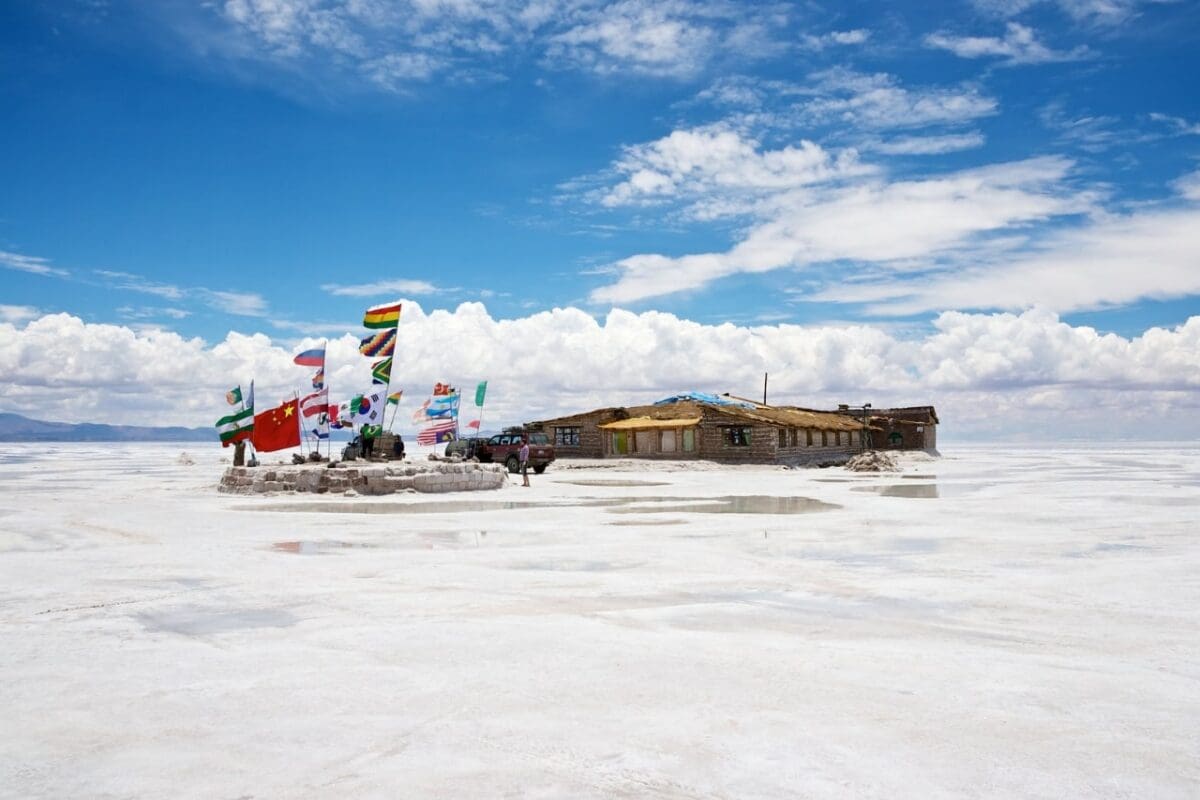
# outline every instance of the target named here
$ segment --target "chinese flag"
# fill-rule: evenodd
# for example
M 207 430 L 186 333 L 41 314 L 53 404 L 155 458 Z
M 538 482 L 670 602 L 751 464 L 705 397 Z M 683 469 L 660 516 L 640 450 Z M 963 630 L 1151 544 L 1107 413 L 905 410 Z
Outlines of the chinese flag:
M 275 408 L 269 409 L 254 416 L 254 428 L 251 438 L 251 442 L 255 449 L 262 453 L 300 446 L 300 434 L 298 400 L 293 399 Z

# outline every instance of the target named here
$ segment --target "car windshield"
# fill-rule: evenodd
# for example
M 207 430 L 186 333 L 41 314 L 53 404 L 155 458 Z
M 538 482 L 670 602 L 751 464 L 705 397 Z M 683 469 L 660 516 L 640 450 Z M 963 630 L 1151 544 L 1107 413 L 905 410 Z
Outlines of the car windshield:
M 543 433 L 534 433 L 529 435 L 529 440 L 531 444 L 544 445 L 550 443 L 547 435 Z

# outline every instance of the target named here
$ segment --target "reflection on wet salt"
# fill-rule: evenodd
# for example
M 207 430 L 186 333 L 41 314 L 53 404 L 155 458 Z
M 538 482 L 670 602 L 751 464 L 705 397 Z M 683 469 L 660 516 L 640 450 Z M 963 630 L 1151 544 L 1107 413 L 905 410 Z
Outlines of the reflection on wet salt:
M 708 498 L 688 498 L 684 504 L 654 506 L 635 501 L 636 504 L 608 509 L 610 513 L 626 514 L 643 513 L 676 513 L 793 514 L 813 513 L 839 509 L 843 506 L 805 497 L 748 496 L 727 496 Z
M 283 608 L 219 610 L 194 606 L 187 606 L 163 611 L 144 612 L 132 615 L 147 631 L 175 633 L 187 636 L 198 636 L 223 633 L 246 629 L 291 627 L 300 620 Z
M 627 479 L 581 479 L 579 480 L 561 480 L 553 481 L 554 483 L 584 486 L 636 487 L 641 486 L 663 486 L 670 485 L 670 482 Z
M 579 572 L 601 572 L 633 569 L 642 566 L 643 562 L 615 562 L 595 560 L 561 560 L 557 561 L 525 562 L 508 564 L 508 569 L 519 570 Z
M 686 521 L 681 519 L 668 519 L 664 520 L 646 519 L 635 519 L 631 520 L 620 520 L 604 523 L 612 526 L 656 526 L 679 525 L 686 524 Z
M 594 498 L 581 499 L 574 502 L 517 502 L 483 501 L 449 502 L 422 501 L 409 503 L 386 502 L 380 503 L 345 501 L 316 501 L 261 505 L 240 505 L 234 509 L 256 511 L 378 514 L 415 514 L 458 513 L 466 511 L 492 511 L 543 508 L 604 507 L 615 513 L 656 514 L 674 512 L 698 513 L 781 514 L 812 513 L 837 509 L 843 506 L 803 497 L 747 496 L 723 496 L 719 497 L 625 497 L 598 499 Z
M 309 555 L 328 554 L 343 549 L 371 548 L 376 545 L 364 542 L 356 543 L 331 540 L 322 540 L 318 541 L 289 541 L 277 542 L 272 545 L 273 551 Z

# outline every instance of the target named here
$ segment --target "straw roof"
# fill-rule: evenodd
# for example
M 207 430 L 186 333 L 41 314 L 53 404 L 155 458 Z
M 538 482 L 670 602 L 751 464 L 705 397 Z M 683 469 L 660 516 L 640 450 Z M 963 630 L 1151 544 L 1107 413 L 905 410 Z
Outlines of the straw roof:
M 849 431 L 862 430 L 862 421 L 839 413 L 816 411 L 791 407 L 758 406 L 754 408 L 706 403 L 690 400 L 682 400 L 671 404 L 604 408 L 578 414 L 541 421 L 541 425 L 582 420 L 589 417 L 600 417 L 607 423 L 617 420 L 633 421 L 636 417 L 646 421 L 682 421 L 714 414 L 726 417 L 728 424 L 767 425 L 831 431 Z M 665 427 L 660 422 L 643 427 Z M 628 424 L 624 428 L 636 428 L 636 425 Z

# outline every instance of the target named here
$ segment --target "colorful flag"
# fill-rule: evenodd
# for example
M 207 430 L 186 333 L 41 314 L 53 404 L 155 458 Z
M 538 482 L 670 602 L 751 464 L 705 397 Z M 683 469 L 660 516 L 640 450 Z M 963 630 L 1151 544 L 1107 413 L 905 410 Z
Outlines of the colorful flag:
M 468 428 L 472 428 L 478 430 L 480 426 L 480 420 L 474 420 L 467 423 L 465 427 Z
M 475 397 L 475 404 L 478 408 L 483 406 L 487 387 L 487 380 L 480 382 L 477 386 Z
M 379 306 L 370 308 L 366 311 L 363 322 L 364 327 L 371 329 L 397 328 L 401 310 L 401 303 L 391 305 Z
M 244 407 L 249 408 L 254 408 L 254 382 L 252 379 L 249 391 L 245 398 L 244 403 Z
M 389 357 L 375 363 L 372 367 L 372 381 L 376 384 L 388 384 L 390 379 L 390 372 L 392 365 L 392 358 Z
M 235 405 L 243 401 L 240 385 L 235 387 L 226 393 L 226 400 L 229 405 Z
M 298 399 L 292 399 L 275 408 L 269 409 L 254 416 L 254 430 L 250 440 L 257 451 L 268 452 L 299 446 L 300 442 Z
M 312 379 L 312 385 L 314 389 L 319 390 L 324 388 L 324 369 L 320 368 L 314 375 Z
M 422 406 L 417 409 L 413 412 L 412 419 L 413 424 L 421 424 L 429 419 L 427 412 L 430 404 L 430 400 L 426 399 Z
M 309 349 L 299 354 L 294 357 L 294 363 L 301 366 L 323 367 L 325 362 L 325 346 L 323 345 L 319 348 Z
M 400 390 L 389 395 L 387 399 L 388 404 L 394 404 L 398 405 L 402 396 L 403 390 Z
M 330 419 L 327 410 L 319 410 L 314 417 L 309 418 L 306 424 L 309 433 L 319 440 L 328 439 L 330 430 Z
M 444 384 L 439 382 L 433 387 L 432 395 L 436 396 L 443 395 L 448 395 L 454 392 L 454 388 L 449 384 Z
M 365 356 L 372 357 L 385 357 L 393 355 L 396 336 L 396 328 L 390 328 L 362 339 L 360 343 L 360 353 Z
M 456 418 L 458 414 L 460 396 L 456 393 L 448 395 L 436 396 L 432 398 L 429 406 L 426 410 L 426 415 L 430 417 L 435 417 L 439 418 L 452 417 Z
M 379 387 L 358 397 L 352 421 L 356 427 L 365 426 L 382 426 L 384 413 L 386 405 L 386 389 Z
M 248 407 L 233 414 L 223 417 L 216 422 L 216 426 L 223 447 L 235 442 L 251 438 L 254 427 L 254 413 L 252 407 Z
M 339 404 L 330 404 L 327 408 L 327 414 L 330 427 L 335 429 L 339 429 L 343 428 L 340 418 Z
M 456 423 L 452 420 L 431 425 L 419 431 L 416 440 L 418 445 L 428 445 L 451 441 L 457 438 L 456 433 Z
M 311 417 L 328 411 L 328 390 L 321 390 L 308 395 L 301 399 L 300 404 L 300 410 L 303 417 Z

